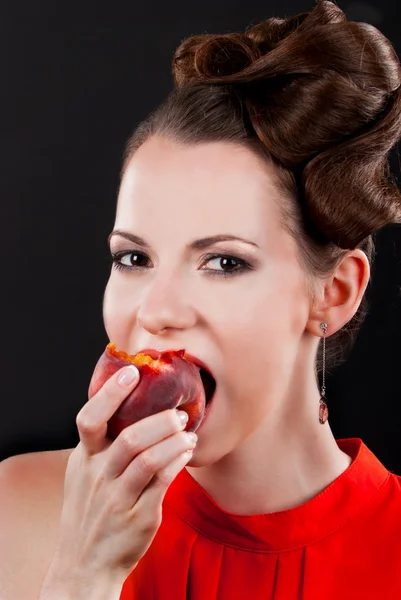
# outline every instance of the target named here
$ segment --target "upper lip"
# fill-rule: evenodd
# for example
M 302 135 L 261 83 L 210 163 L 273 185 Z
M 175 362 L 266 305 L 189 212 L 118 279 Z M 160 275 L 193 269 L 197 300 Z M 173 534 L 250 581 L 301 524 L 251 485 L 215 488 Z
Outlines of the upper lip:
M 192 362 L 197 366 L 208 372 L 215 379 L 213 372 L 207 364 L 203 361 L 197 357 L 185 351 L 184 358 Z M 155 349 L 157 348 L 150 349 L 146 348 L 139 351 L 137 353 L 148 354 L 153 358 L 157 358 L 158 353 L 162 352 L 177 351 L 183 348 L 176 349 L 172 348 L 162 349 Z

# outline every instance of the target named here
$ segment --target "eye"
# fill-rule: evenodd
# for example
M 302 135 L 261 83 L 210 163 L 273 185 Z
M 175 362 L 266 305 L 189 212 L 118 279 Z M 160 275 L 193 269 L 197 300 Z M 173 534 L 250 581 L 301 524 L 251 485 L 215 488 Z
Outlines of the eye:
M 253 269 L 248 262 L 235 256 L 219 254 L 209 254 L 203 258 L 202 267 L 209 262 L 215 261 L 222 269 L 209 269 L 201 268 L 200 271 L 204 271 L 207 276 L 218 276 L 227 277 L 236 275 L 244 271 Z M 115 269 L 122 271 L 129 272 L 144 270 L 151 268 L 145 265 L 149 259 L 148 255 L 135 251 L 123 251 L 115 253 L 111 253 L 112 262 Z M 121 261 L 128 256 L 128 264 Z
M 115 253 L 111 253 L 111 256 L 114 268 L 121 270 L 133 270 L 147 268 L 143 263 L 149 260 L 148 256 L 142 253 L 134 251 L 123 251 Z M 129 264 L 121 262 L 124 257 L 134 257 L 134 259 L 130 259 L 127 261 Z
M 205 261 L 203 265 L 214 261 L 222 270 L 210 269 L 200 269 L 220 274 L 228 274 L 235 273 L 244 269 L 248 265 L 245 261 L 234 256 L 226 255 L 213 254 L 205 257 Z

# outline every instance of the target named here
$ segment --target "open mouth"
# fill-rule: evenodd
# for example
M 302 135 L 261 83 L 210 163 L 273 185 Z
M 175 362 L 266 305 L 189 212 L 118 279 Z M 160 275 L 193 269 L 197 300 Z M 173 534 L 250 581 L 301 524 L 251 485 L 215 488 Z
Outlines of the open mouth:
M 214 394 L 216 387 L 216 382 L 212 375 L 206 370 L 202 368 L 199 369 L 202 382 L 204 387 L 206 399 L 206 406 L 210 402 Z

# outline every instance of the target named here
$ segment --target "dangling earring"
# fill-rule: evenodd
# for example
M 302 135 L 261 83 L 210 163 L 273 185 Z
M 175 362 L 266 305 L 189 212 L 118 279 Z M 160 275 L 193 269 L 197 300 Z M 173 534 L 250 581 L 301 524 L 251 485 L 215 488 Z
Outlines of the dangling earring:
M 320 326 L 324 333 L 323 342 L 323 378 L 321 392 L 319 414 L 319 420 L 320 424 L 325 424 L 328 418 L 328 406 L 327 408 L 325 393 L 326 395 L 325 378 L 325 368 L 326 348 L 325 341 L 326 343 L 325 337 L 327 330 L 327 323 L 321 323 Z

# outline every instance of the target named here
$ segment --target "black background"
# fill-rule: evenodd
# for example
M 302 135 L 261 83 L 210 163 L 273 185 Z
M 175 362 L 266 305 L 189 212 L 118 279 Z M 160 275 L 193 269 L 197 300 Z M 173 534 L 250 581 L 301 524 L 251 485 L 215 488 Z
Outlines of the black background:
M 79 440 L 74 418 L 87 400 L 87 390 L 94 367 L 107 342 L 102 319 L 102 300 L 110 269 L 106 239 L 114 224 L 118 178 L 124 144 L 137 123 L 159 104 L 172 87 L 170 65 L 172 54 L 182 39 L 194 33 L 243 31 L 246 27 L 270 16 L 285 16 L 312 9 L 313 1 L 279 0 L 235 2 L 218 0 L 182 5 L 175 1 L 165 4 L 80 4 L 79 10 L 64 15 L 58 3 L 21 3 L 2 6 L 0 19 L 1 185 L 1 321 L 2 327 L 1 372 L 0 460 L 21 453 L 74 447 Z M 371 310 L 347 362 L 326 378 L 331 427 L 336 438 L 361 437 L 387 468 L 401 475 L 401 407 L 399 396 L 401 324 L 400 272 L 401 250 L 400 227 L 391 225 L 376 236 L 377 256 L 370 289 Z M 337 2 L 349 19 L 373 23 L 391 40 L 400 55 L 400 14 L 398 0 L 364 2 Z M 392 152 L 393 172 L 399 177 L 399 154 Z

